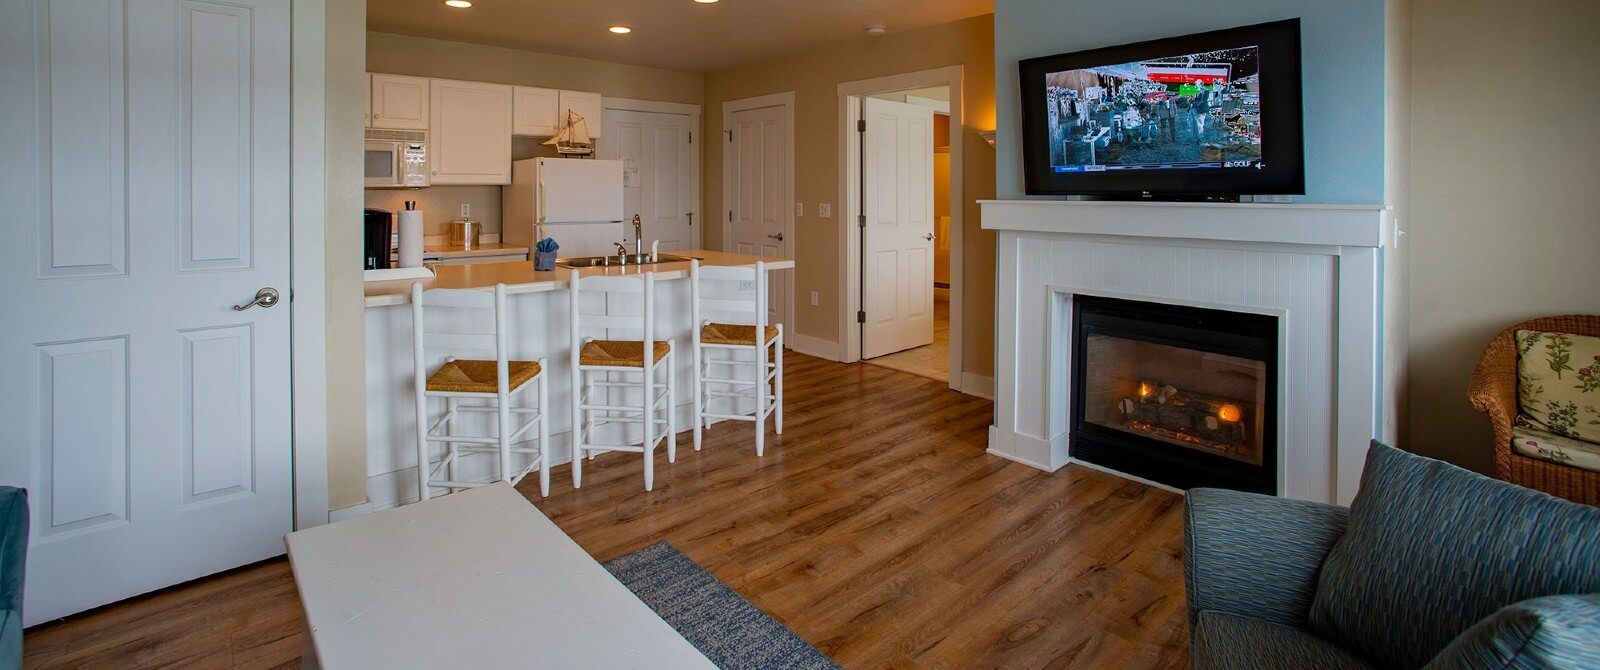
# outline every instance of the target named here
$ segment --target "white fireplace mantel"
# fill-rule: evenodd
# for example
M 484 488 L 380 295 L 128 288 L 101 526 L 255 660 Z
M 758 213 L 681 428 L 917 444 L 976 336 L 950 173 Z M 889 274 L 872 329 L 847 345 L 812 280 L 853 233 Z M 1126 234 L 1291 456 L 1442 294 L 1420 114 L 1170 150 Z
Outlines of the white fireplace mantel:
M 1070 463 L 1071 297 L 1085 294 L 1276 315 L 1280 319 L 1279 494 L 1294 498 L 1347 504 L 1354 495 L 1370 439 L 1392 439 L 1394 402 L 1383 374 L 1385 358 L 1398 354 L 1386 340 L 1384 279 L 1395 235 L 1387 206 L 1021 200 L 981 201 L 983 228 L 997 231 L 997 313 L 995 423 L 991 428 L 989 453 L 1051 471 Z

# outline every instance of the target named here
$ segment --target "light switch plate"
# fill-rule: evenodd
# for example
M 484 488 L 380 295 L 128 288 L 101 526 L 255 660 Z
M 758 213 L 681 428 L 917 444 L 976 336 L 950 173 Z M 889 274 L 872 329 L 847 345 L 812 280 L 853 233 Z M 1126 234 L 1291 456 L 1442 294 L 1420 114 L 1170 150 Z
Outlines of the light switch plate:
M 815 307 L 819 305 L 819 293 L 816 291 L 810 291 L 810 306 Z
M 803 218 L 804 216 L 804 204 L 800 202 L 796 202 L 794 205 L 794 215 L 796 219 Z
M 823 219 L 827 219 L 831 218 L 831 203 L 818 203 L 818 216 Z

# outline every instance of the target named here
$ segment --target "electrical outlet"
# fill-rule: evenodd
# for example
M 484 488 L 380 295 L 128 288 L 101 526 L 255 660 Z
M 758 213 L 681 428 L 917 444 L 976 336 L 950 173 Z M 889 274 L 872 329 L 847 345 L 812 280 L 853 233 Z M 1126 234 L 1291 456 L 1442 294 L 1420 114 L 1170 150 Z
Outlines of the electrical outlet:
M 470 215 L 471 207 L 470 203 L 460 203 L 460 218 L 464 220 L 470 220 Z
M 818 216 L 823 219 L 827 219 L 831 218 L 831 203 L 818 203 Z
M 810 291 L 810 306 L 815 307 L 819 306 L 819 293 L 816 291 Z
M 796 202 L 794 205 L 794 215 L 796 219 L 803 218 L 804 216 L 804 204 L 800 202 Z

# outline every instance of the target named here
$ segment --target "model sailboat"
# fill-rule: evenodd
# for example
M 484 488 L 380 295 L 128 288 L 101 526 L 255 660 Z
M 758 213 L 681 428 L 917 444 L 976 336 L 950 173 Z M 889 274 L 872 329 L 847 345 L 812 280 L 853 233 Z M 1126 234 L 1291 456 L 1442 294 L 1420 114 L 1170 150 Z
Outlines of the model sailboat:
M 593 154 L 594 149 L 592 139 L 589 134 L 585 118 L 569 110 L 567 116 L 566 124 L 552 137 L 543 144 L 547 146 L 554 146 L 559 154 L 564 155 L 589 156 Z

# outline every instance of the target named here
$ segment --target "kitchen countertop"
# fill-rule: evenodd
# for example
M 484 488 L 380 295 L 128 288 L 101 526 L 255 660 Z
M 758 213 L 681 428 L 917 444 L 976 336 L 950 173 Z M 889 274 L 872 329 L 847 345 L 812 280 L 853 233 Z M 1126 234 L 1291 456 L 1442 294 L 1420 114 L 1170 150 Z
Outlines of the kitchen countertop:
M 438 258 L 445 259 L 479 256 L 500 256 L 514 254 L 527 254 L 530 250 L 525 246 L 494 242 L 496 243 L 482 243 L 477 247 L 471 250 L 464 249 L 460 246 L 446 243 L 424 245 L 424 256 L 434 256 Z
M 508 294 L 533 293 L 565 289 L 572 269 L 558 267 L 552 271 L 536 271 L 531 260 L 506 262 L 435 266 L 435 278 L 420 280 L 426 289 L 436 288 L 467 289 L 489 288 L 501 283 L 506 284 Z M 581 276 L 623 276 L 654 272 L 657 279 L 664 280 L 688 277 L 690 262 L 667 262 L 654 264 L 585 268 L 577 269 Z M 749 255 L 703 250 L 662 252 L 699 259 L 703 265 L 725 266 L 746 265 L 765 260 L 768 271 L 795 267 L 794 261 L 786 259 L 764 259 Z M 409 303 L 412 280 L 366 282 L 364 287 L 366 308 Z

